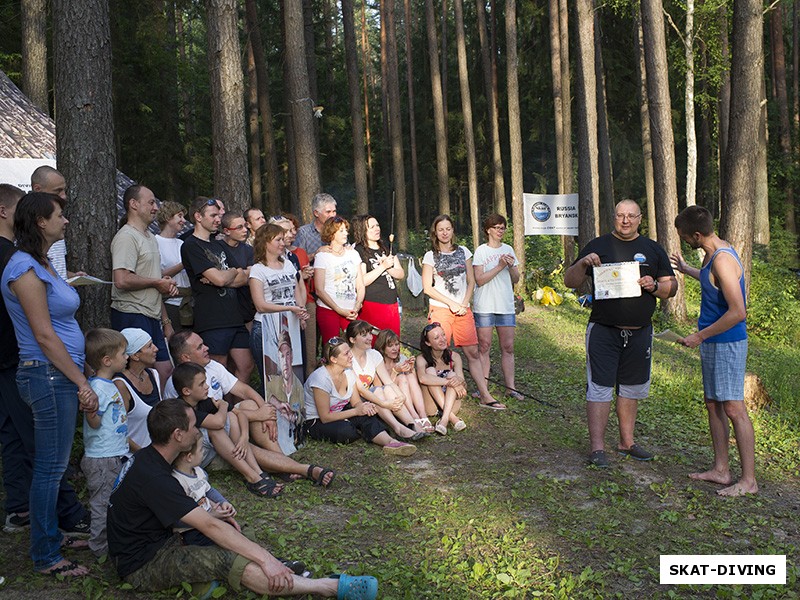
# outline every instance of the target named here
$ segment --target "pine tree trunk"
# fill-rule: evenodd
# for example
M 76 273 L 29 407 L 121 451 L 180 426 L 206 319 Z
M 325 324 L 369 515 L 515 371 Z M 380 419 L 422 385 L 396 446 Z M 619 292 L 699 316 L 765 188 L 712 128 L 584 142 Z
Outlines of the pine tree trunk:
M 238 3 L 234 0 L 206 0 L 207 22 L 207 40 L 210 78 L 214 180 L 214 195 L 223 199 L 229 209 L 246 210 L 252 203 L 250 196 L 244 116 L 244 90 L 238 27 Z
M 405 42 L 408 108 L 409 128 L 409 140 L 411 165 L 414 223 L 421 224 L 421 212 L 419 188 L 419 176 L 416 134 L 414 79 L 412 44 L 411 38 L 412 24 L 410 0 L 404 0 Z
M 344 35 L 350 114 L 353 142 L 354 183 L 355 193 L 355 213 L 364 214 L 369 211 L 368 200 L 367 166 L 364 142 L 365 138 L 363 115 L 360 92 L 355 30 L 352 0 L 342 0 L 342 8 Z
M 654 180 L 654 197 L 659 243 L 669 255 L 680 250 L 680 241 L 674 228 L 674 220 L 677 215 L 677 186 L 670 96 L 669 91 L 667 55 L 662 2 L 658 0 L 641 0 L 641 12 L 651 133 Z M 686 320 L 686 311 L 683 285 L 679 285 L 677 294 L 673 298 L 662 301 L 662 307 L 666 315 L 680 321 Z
M 279 214 L 281 207 L 281 181 L 278 161 L 269 90 L 269 79 L 255 0 L 245 0 L 246 18 L 249 37 L 252 44 L 255 63 L 257 90 L 258 94 L 258 108 L 261 119 L 262 145 L 263 149 L 267 191 L 266 203 L 265 207 L 269 214 Z
M 503 168 L 499 134 L 498 100 L 493 80 L 494 60 L 486 28 L 485 0 L 476 0 L 477 25 L 481 49 L 481 58 L 484 82 L 484 90 L 488 107 L 489 129 L 488 140 L 492 150 L 491 155 L 493 179 L 494 212 L 507 217 Z
M 369 109 L 369 75 L 371 66 L 370 55 L 367 32 L 366 11 L 366 1 L 363 0 L 361 14 L 361 48 L 363 60 L 363 68 L 362 72 L 364 105 L 365 137 L 367 160 L 367 170 L 369 187 L 370 193 L 374 195 L 375 188 L 374 173 L 372 162 L 372 158 Z
M 448 12 L 447 4 L 448 0 L 441 0 L 441 48 L 439 53 L 441 64 L 441 81 L 443 101 L 443 112 L 445 125 L 449 122 L 448 90 L 449 75 L 448 74 L 448 40 L 447 36 L 448 28 L 447 16 Z
M 735 0 L 733 14 L 730 123 L 729 141 L 724 163 L 725 173 L 725 187 L 722 194 L 721 235 L 734 246 L 739 254 L 744 267 L 746 283 L 748 288 L 752 261 L 753 225 L 753 210 L 755 154 L 752 150 L 758 142 L 759 104 L 764 65 L 762 38 L 762 5 L 760 0 Z
M 22 91 L 44 114 L 49 115 L 49 105 L 47 71 L 47 37 L 46 32 L 47 10 L 47 0 L 21 0 L 20 6 L 22 47 L 21 51 L 22 61 Z
M 463 9 L 463 0 L 454 0 L 455 28 L 458 69 L 465 142 L 468 182 L 468 193 L 473 244 L 473 248 L 477 248 L 481 240 L 480 215 L 478 193 L 477 170 L 473 124 L 472 105 L 470 91 L 465 37 Z
M 718 163 L 720 199 L 717 205 L 721 204 L 722 192 L 725 186 L 725 170 L 723 165 L 727 151 L 729 135 L 731 92 L 731 81 L 730 70 L 725 70 L 721 77 L 718 102 Z M 729 64 L 730 57 L 729 52 L 728 27 L 727 7 L 724 3 L 718 10 L 718 28 L 720 32 L 719 46 L 720 50 L 720 63 Z M 718 210 L 712 211 L 716 216 L 720 214 L 719 205 Z
M 598 235 L 599 186 L 597 131 L 597 96 L 595 74 L 594 34 L 593 18 L 594 0 L 576 0 L 576 10 L 578 45 L 577 67 L 578 135 L 579 244 L 581 248 Z
M 304 35 L 302 5 L 298 2 L 290 0 L 284 3 L 286 67 L 286 91 L 290 110 L 293 133 L 292 146 L 288 146 L 288 152 L 294 150 L 296 165 L 299 207 L 302 221 L 306 223 L 311 221 L 311 201 L 314 195 L 322 191 L 319 176 L 319 160 L 315 139 L 311 93 L 309 86 Z
M 779 145 L 782 157 L 782 175 L 778 178 L 780 188 L 784 193 L 784 213 L 786 230 L 793 235 L 797 234 L 792 178 L 787 175 L 791 172 L 793 159 L 792 154 L 791 129 L 786 81 L 786 71 L 785 50 L 783 38 L 783 9 L 781 4 L 775 4 L 770 13 L 770 30 L 772 67 L 774 88 L 779 117 Z
M 615 203 L 612 155 L 609 130 L 605 78 L 605 72 L 603 64 L 599 11 L 595 9 L 594 14 L 595 75 L 597 89 L 598 141 L 598 166 L 600 195 L 599 202 L 598 223 L 601 231 L 610 231 L 613 227 L 613 212 Z
M 695 84 L 694 51 L 694 0 L 686 0 L 686 16 L 684 46 L 684 52 L 686 64 L 684 102 L 685 108 L 687 152 L 686 191 L 686 206 L 696 205 L 697 171 L 697 143 L 695 121 L 694 90 Z
M 558 0 L 549 0 L 549 19 L 548 23 L 549 29 L 552 87 L 554 110 L 556 157 L 557 165 L 558 193 L 563 194 L 565 189 L 564 156 L 563 138 L 564 134 L 563 125 L 563 105 L 561 71 L 561 60 Z
M 642 137 L 642 144 L 646 197 L 646 211 L 648 227 L 648 238 L 657 240 L 657 222 L 654 197 L 653 169 L 649 109 L 647 94 L 647 83 L 642 34 L 641 17 L 637 10 L 635 29 L 636 59 L 637 74 L 639 85 L 640 109 L 640 117 Z
M 765 77 L 761 81 L 758 135 L 758 144 L 756 150 L 756 165 L 754 177 L 755 181 L 754 208 L 754 242 L 768 247 L 770 239 L 769 183 L 768 164 L 768 114 Z
M 248 132 L 250 171 L 251 201 L 253 206 L 265 209 L 262 194 L 262 184 L 260 134 L 258 112 L 258 103 L 257 80 L 254 55 L 252 43 L 249 39 L 246 44 L 247 50 L 247 88 Z
M 86 0 L 82 2 L 54 0 L 52 5 L 54 29 L 54 62 L 56 110 L 56 139 L 58 166 L 68 184 L 66 213 L 71 222 L 67 228 L 68 266 L 73 271 L 82 270 L 108 281 L 111 277 L 110 243 L 116 230 L 116 161 L 114 140 L 109 6 L 107 0 Z M 81 292 L 82 303 L 78 318 L 83 330 L 109 324 L 110 286 L 85 286 Z
M 524 232 L 523 179 L 522 171 L 523 165 L 522 144 L 520 119 L 517 43 L 516 0 L 506 0 L 505 9 L 507 71 L 507 86 L 510 154 L 511 182 L 511 200 L 514 249 L 520 263 L 519 268 L 520 272 L 525 273 L 526 260 L 525 255 Z M 525 292 L 524 278 L 516 285 L 516 289 Z
M 438 46 L 433 0 L 425 0 L 427 39 L 431 77 L 433 112 L 436 148 L 436 166 L 437 172 L 438 206 L 439 214 L 450 214 L 450 209 L 448 161 L 447 146 L 447 137 L 442 89 L 442 79 L 439 67 Z
M 396 248 L 404 250 L 408 248 L 407 201 L 403 144 L 402 119 L 401 113 L 395 18 L 394 0 L 381 0 L 386 6 L 387 25 L 388 79 L 389 124 L 395 196 L 395 215 L 394 224 L 397 235 Z
M 563 171 L 564 189 L 560 193 L 573 193 L 574 187 L 571 106 L 571 88 L 569 50 L 569 14 L 566 0 L 559 0 L 559 21 L 561 80 L 563 127 Z M 573 264 L 576 250 L 575 245 L 575 238 L 571 236 L 562 236 L 565 261 L 566 265 Z

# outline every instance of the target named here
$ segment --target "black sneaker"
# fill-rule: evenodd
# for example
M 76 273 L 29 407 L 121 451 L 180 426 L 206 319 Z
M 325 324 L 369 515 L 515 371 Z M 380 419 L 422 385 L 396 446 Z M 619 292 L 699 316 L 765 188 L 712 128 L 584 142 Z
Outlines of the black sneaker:
M 18 513 L 7 514 L 3 528 L 3 531 L 7 533 L 14 533 L 30 528 L 30 520 L 29 513 L 23 516 Z
M 302 561 L 290 560 L 279 559 L 282 564 L 288 568 L 296 575 L 306 578 L 311 578 L 311 573 L 306 568 L 306 564 Z
M 610 464 L 604 450 L 596 450 L 591 453 L 589 457 L 589 464 L 598 468 L 608 468 Z
M 629 456 L 634 459 L 640 461 L 649 461 L 654 458 L 654 454 L 653 454 L 637 444 L 633 444 L 630 448 L 626 449 L 617 449 L 618 453 L 622 455 Z
M 91 520 L 88 515 L 69 528 L 60 528 L 63 533 L 78 537 L 89 537 L 91 530 Z

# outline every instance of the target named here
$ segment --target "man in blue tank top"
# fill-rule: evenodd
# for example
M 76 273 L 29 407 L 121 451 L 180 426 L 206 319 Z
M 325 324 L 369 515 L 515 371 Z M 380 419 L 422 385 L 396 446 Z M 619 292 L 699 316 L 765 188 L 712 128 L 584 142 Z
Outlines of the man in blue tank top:
M 701 305 L 697 331 L 679 341 L 689 348 L 700 347 L 705 402 L 708 414 L 714 454 L 714 466 L 708 471 L 690 474 L 691 479 L 707 481 L 727 486 L 717 492 L 721 496 L 737 496 L 758 492 L 754 471 L 754 430 L 744 402 L 744 385 L 747 351 L 746 314 L 746 297 L 743 267 L 735 250 L 714 232 L 712 216 L 707 209 L 697 206 L 689 206 L 676 217 L 675 226 L 681 239 L 694 249 L 702 248 L 706 254 L 700 270 L 687 264 L 679 251 L 671 257 L 679 271 L 701 281 Z M 729 419 L 733 426 L 741 461 L 742 475 L 738 482 L 733 483 L 729 466 Z

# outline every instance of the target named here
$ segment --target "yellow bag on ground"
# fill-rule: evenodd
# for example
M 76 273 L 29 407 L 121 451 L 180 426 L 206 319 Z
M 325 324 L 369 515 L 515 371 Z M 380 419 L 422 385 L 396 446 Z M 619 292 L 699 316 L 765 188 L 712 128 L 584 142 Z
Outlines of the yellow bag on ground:
M 544 287 L 536 290 L 535 296 L 534 296 L 539 303 L 546 306 L 548 305 L 557 306 L 561 304 L 563 300 L 562 296 L 549 286 L 544 286 Z

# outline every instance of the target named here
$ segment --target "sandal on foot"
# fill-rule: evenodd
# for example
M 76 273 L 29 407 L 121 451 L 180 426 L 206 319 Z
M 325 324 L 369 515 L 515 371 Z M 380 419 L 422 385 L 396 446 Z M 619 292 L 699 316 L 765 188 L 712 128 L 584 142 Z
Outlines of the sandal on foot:
M 351 576 L 344 573 L 331 575 L 331 578 L 338 579 L 337 600 L 376 600 L 378 589 L 378 582 L 376 578 L 369 576 Z
M 333 482 L 336 476 L 335 471 L 329 468 L 320 467 L 320 466 L 311 464 L 307 471 L 306 478 L 312 481 L 314 484 L 327 489 Z M 316 479 L 313 475 L 313 471 L 317 468 L 321 469 L 320 475 Z M 330 473 L 332 474 L 327 484 L 324 483 L 325 476 Z
M 420 419 L 415 419 L 415 423 L 420 427 L 421 427 L 424 432 L 429 433 L 433 433 L 435 429 L 428 418 L 418 418 Z
M 286 483 L 291 483 L 303 478 L 303 476 L 298 474 L 292 473 L 283 473 L 279 472 L 273 473 L 262 472 L 261 475 L 262 478 L 271 478 L 279 480 Z
M 467 427 L 464 421 L 462 420 L 458 420 L 453 426 L 454 431 L 458 432 L 463 431 Z
M 480 407 L 498 411 L 502 410 L 506 410 L 507 407 L 501 403 L 497 401 L 491 401 L 493 402 L 485 403 L 482 402 L 478 404 Z
M 69 536 L 63 536 L 61 544 L 61 548 L 67 549 L 78 550 L 85 550 L 89 549 L 89 544 L 88 540 L 84 539 L 77 538 Z
M 435 432 L 443 436 L 447 435 L 447 426 L 441 423 L 439 423 L 434 428 Z
M 38 573 L 62 578 L 73 577 L 81 577 L 89 574 L 89 569 L 72 561 L 64 559 L 49 569 L 38 571 Z
M 275 499 L 279 497 L 283 488 L 281 484 L 277 484 L 271 477 L 262 477 L 262 479 L 253 483 L 247 482 L 246 485 L 247 490 L 257 496 Z
M 398 441 L 393 441 L 383 446 L 383 450 L 385 454 L 396 456 L 404 456 L 404 457 L 413 455 L 416 451 L 416 446 Z

